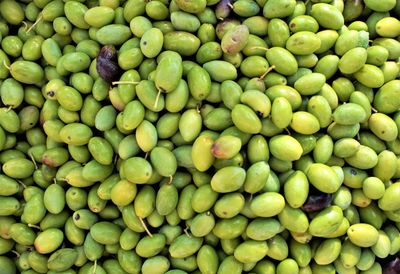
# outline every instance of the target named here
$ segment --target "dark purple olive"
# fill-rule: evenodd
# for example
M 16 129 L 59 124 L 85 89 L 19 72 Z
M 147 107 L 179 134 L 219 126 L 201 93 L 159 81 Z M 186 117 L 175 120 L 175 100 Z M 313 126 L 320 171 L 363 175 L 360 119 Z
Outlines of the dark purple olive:
M 392 260 L 383 267 L 383 271 L 382 274 L 399 274 L 400 272 L 400 255 L 399 255 Z
M 332 200 L 332 194 L 321 193 L 319 194 L 313 194 L 309 195 L 305 203 L 302 207 L 302 210 L 306 212 L 313 212 L 321 210 L 330 205 L 330 204 Z
M 221 0 L 218 4 L 215 10 L 216 17 L 221 20 L 222 20 L 228 17 L 233 7 L 231 3 L 231 0 Z
M 114 46 L 106 45 L 100 51 L 99 55 L 97 56 L 96 69 L 101 78 L 110 83 L 118 80 L 121 72 L 119 66 L 117 62 L 117 52 Z
M 97 71 L 101 78 L 109 83 L 116 81 L 119 79 L 120 71 L 118 64 L 109 60 L 98 58 L 97 61 L 96 67 Z
M 104 59 L 109 60 L 116 62 L 117 62 L 118 58 L 117 51 L 113 45 L 106 45 L 102 47 L 99 53 L 98 57 L 100 57 Z

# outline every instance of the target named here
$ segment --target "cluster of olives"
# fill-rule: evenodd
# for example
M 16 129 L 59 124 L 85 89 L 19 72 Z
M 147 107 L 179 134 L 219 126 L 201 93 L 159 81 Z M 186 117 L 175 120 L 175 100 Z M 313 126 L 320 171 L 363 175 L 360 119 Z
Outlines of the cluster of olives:
M 71 0 L 1 0 L 0 8 L 0 273 L 126 274 L 243 273 L 268 274 L 400 274 L 400 20 L 400 1 L 392 0 Z

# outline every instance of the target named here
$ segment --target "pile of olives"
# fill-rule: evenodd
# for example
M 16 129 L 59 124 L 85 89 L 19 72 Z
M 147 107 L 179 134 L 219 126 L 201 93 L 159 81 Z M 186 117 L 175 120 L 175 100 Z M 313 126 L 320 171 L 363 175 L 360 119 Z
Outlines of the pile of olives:
M 240 273 L 273 274 L 400 274 L 400 20 L 400 1 L 390 0 L 36 0 L 1 0 L 0 8 L 0 273 L 129 274 Z

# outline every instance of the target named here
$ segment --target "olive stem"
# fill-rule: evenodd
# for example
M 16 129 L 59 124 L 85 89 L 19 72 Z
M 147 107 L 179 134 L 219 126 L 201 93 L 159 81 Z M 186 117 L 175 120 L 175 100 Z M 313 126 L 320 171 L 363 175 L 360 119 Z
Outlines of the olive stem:
M 3 60 L 3 65 L 10 71 L 11 71 L 11 67 L 6 64 L 6 60 Z
M 141 221 L 142 226 L 145 230 L 147 234 L 151 237 L 153 237 L 153 236 L 149 230 L 148 230 L 147 226 L 143 220 L 143 219 L 139 217 L 140 223 Z
M 187 227 L 183 230 L 186 235 L 190 238 L 192 238 L 192 237 L 188 232 L 189 226 L 185 226 Z
M 226 5 L 232 9 L 235 7 L 230 3 L 229 3 Z
M 40 230 L 42 229 L 38 226 L 33 224 L 28 224 L 28 227 L 35 228 Z
M 275 65 L 273 65 L 267 69 L 266 72 L 263 73 L 259 78 L 259 80 L 263 80 L 268 73 L 272 71 L 275 67 Z
M 97 265 L 97 260 L 95 260 L 94 263 L 92 274 L 95 274 L 96 273 Z
M 169 175 L 169 181 L 167 183 L 169 186 L 171 184 L 173 180 L 173 176 L 171 175 Z
M 157 96 L 155 101 L 154 108 L 156 108 L 158 104 L 161 93 L 161 90 L 158 90 Z
M 268 51 L 269 49 L 265 47 L 258 46 L 255 46 L 248 48 L 252 50 L 253 49 L 258 49 Z
M 135 85 L 140 83 L 139 82 L 131 81 L 115 81 L 111 83 L 113 84 L 112 85 L 127 84 L 131 84 Z
M 118 159 L 118 155 L 116 155 L 114 159 L 114 165 L 117 164 Z
M 285 130 L 290 137 L 291 133 L 288 128 L 285 128 Z
M 32 154 L 30 153 L 28 154 L 32 161 L 35 167 L 35 170 L 39 169 L 38 168 L 37 164 Z
M 16 252 L 18 251 L 12 250 L 10 251 L 15 254 L 16 254 L 17 258 L 19 258 L 21 256 L 20 253 Z
M 20 184 L 21 184 L 24 189 L 26 189 L 27 186 L 21 181 L 19 180 L 16 181 Z
M 201 107 L 200 103 L 196 105 L 196 109 L 197 113 L 201 114 L 199 113 L 201 113 L 200 109 Z
M 36 20 L 34 24 L 26 30 L 26 33 L 29 33 L 39 22 L 43 19 L 43 15 L 41 13 L 38 18 Z
M 23 24 L 25 28 L 25 32 L 26 32 L 28 28 L 28 24 L 24 21 L 22 21 L 22 25 Z
M 373 107 L 371 107 L 371 110 L 375 113 L 377 113 L 379 111 Z

